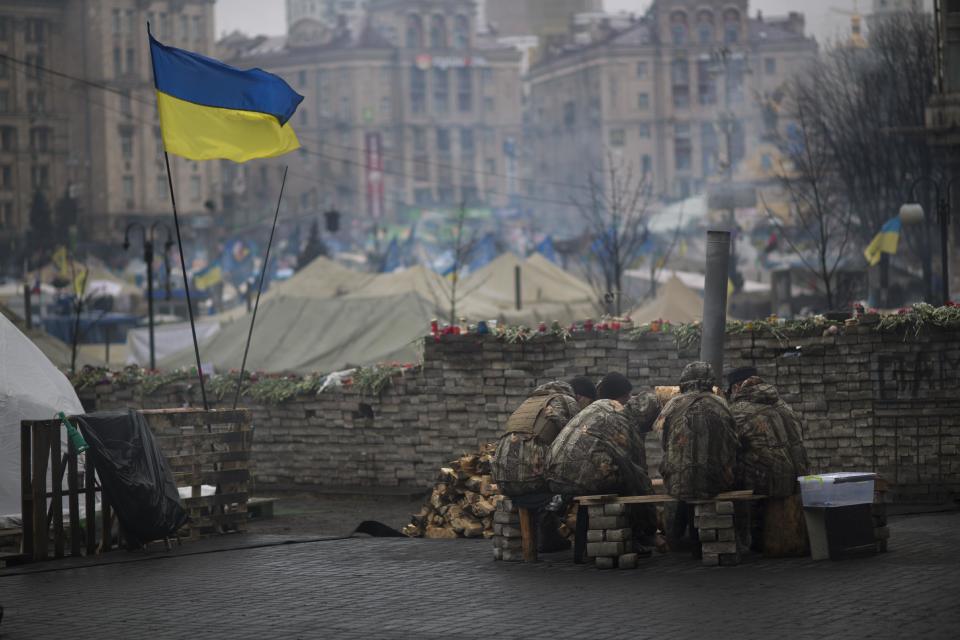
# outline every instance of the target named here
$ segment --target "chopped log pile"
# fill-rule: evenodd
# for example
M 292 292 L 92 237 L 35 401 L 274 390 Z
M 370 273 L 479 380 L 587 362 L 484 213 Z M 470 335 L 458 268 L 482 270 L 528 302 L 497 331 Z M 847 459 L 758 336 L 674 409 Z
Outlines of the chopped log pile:
M 410 537 L 451 538 L 465 537 L 470 538 L 482 537 L 491 538 L 494 533 L 494 514 L 501 497 L 490 475 L 494 444 L 487 444 L 479 452 L 464 455 L 440 469 L 431 496 L 418 513 L 413 515 L 410 523 L 403 528 L 402 532 Z

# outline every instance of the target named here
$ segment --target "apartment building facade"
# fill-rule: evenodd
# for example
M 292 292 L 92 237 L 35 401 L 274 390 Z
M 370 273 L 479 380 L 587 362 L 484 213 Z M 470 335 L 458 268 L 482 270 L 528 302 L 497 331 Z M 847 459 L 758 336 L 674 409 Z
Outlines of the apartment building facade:
M 575 197 L 591 171 L 607 176 L 611 167 L 645 179 L 656 196 L 675 200 L 702 191 L 708 183 L 729 172 L 734 173 L 741 162 L 760 145 L 766 128 L 763 105 L 817 53 L 816 42 L 804 34 L 804 19 L 799 13 L 776 19 L 749 16 L 747 0 L 656 0 L 647 13 L 625 29 L 602 31 L 588 42 L 578 41 L 553 49 L 530 71 L 529 169 L 540 182 L 530 181 L 531 195 L 561 200 Z

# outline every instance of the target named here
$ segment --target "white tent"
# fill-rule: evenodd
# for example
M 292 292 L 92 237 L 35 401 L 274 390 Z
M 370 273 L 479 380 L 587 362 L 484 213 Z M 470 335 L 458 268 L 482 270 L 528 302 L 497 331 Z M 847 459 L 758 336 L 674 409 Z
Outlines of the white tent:
M 657 320 L 664 320 L 675 324 L 696 322 L 702 319 L 703 300 L 697 293 L 683 283 L 680 278 L 673 276 L 660 288 L 655 298 L 647 302 L 629 314 L 632 320 L 639 325 Z
M 21 512 L 20 493 L 20 421 L 28 419 L 51 419 L 60 411 L 70 414 L 83 413 L 83 408 L 73 388 L 67 379 L 29 338 L 4 316 L 0 313 L 0 514 L 17 514 Z

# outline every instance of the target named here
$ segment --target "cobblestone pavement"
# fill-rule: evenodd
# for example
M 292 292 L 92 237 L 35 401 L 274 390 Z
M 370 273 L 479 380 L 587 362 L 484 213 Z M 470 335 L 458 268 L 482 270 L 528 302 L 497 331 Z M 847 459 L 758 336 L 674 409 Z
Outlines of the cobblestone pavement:
M 885 555 L 844 562 L 754 559 L 736 568 L 701 568 L 685 555 L 656 556 L 634 571 L 599 571 L 592 567 L 572 565 L 568 554 L 554 554 L 535 566 L 492 562 L 489 541 L 441 541 L 357 538 L 212 552 L 209 545 L 198 553 L 105 565 L 66 568 L 38 573 L 0 573 L 0 601 L 7 610 L 0 631 L 2 640 L 55 638 L 142 639 L 193 638 L 413 638 L 455 640 L 479 638 L 696 638 L 700 639 L 789 638 L 957 638 L 960 631 L 960 512 L 891 518 L 891 551 Z M 42 565 L 45 569 L 63 567 L 65 562 Z

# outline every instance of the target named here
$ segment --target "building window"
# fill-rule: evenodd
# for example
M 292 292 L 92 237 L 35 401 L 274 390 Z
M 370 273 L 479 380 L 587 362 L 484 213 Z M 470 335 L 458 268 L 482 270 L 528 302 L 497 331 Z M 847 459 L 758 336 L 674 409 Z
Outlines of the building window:
M 160 31 L 163 37 L 168 38 L 172 37 L 172 19 L 170 15 L 164 12 L 161 12 L 159 21 L 160 23 Z
M 406 43 L 408 48 L 423 48 L 423 25 L 421 16 L 414 14 L 410 14 L 407 18 Z
M 8 90 L 0 90 L 0 113 L 9 112 L 12 110 Z
M 113 52 L 113 57 L 114 75 L 119 78 L 123 73 L 122 62 L 122 50 L 118 47 L 114 47 Z
M 430 25 L 430 47 L 433 49 L 443 49 L 447 46 L 446 23 L 444 16 L 437 14 L 431 16 Z
M 715 105 L 717 100 L 716 79 L 710 60 L 699 60 L 697 64 L 697 72 L 698 100 L 700 105 Z
M 442 128 L 438 128 L 436 131 L 436 146 L 437 150 L 440 155 L 450 155 L 450 139 L 449 130 Z
M 118 9 L 112 9 L 112 33 L 115 35 L 122 33 L 122 12 Z
M 384 95 L 381 99 L 380 109 L 381 117 L 385 119 L 389 118 L 392 112 L 392 103 L 390 95 Z
M 202 16 L 194 16 L 192 20 L 193 26 L 193 37 L 194 41 L 200 43 L 203 39 L 203 31 Z
M 652 157 L 648 154 L 644 154 L 641 159 L 641 175 L 644 179 L 652 174 Z
M 43 43 L 46 39 L 47 24 L 45 20 L 39 19 L 26 19 L 26 31 L 25 38 L 27 43 Z
M 765 58 L 765 74 L 772 75 L 776 74 L 776 58 Z
M 126 62 L 125 73 L 131 74 L 136 72 L 135 55 L 135 50 L 132 48 L 126 48 Z
M 414 66 L 411 70 L 410 89 L 410 93 L 411 109 L 412 113 L 424 113 L 426 110 L 426 72 Z
M 419 153 L 426 152 L 427 148 L 426 134 L 424 129 L 421 127 L 413 127 L 412 130 L 413 145 L 414 151 Z
M 416 204 L 421 205 L 427 205 L 432 203 L 432 190 L 429 188 L 418 188 L 414 190 L 414 199 Z
M 308 109 L 302 108 L 298 110 L 300 115 L 300 124 L 305 127 L 309 125 Z
M 448 112 L 449 92 L 449 73 L 447 69 L 434 68 L 433 73 L 433 112 L 439 114 L 444 114 Z
M 49 182 L 49 167 L 45 165 L 35 165 L 31 167 L 31 186 L 35 189 L 47 189 Z
M 190 178 L 190 196 L 193 201 L 199 201 L 201 198 L 201 177 L 198 175 L 192 175 Z
M 576 106 L 573 101 L 564 102 L 563 113 L 564 125 L 568 128 L 573 128 L 576 124 Z
M 613 147 L 622 147 L 625 145 L 626 135 L 624 129 L 611 129 L 609 136 L 610 145 Z
M 465 67 L 457 69 L 457 86 L 458 108 L 461 113 L 469 113 L 472 109 L 472 73 L 470 67 Z
M 0 41 L 5 41 L 8 39 L 11 28 L 11 19 L 5 16 L 0 18 Z
M 486 96 L 483 101 L 484 105 L 484 111 L 487 113 L 493 113 L 495 110 L 495 99 L 490 96 Z
M 134 199 L 134 177 L 131 175 L 126 175 L 122 177 L 122 191 L 125 202 L 125 206 L 132 207 Z
M 307 83 L 306 70 L 298 70 L 298 87 L 306 87 Z
M 702 44 L 708 44 L 714 42 L 715 24 L 714 15 L 711 11 L 705 10 L 698 13 L 697 28 L 699 42 Z
M 690 135 L 690 127 L 689 123 L 677 123 L 674 127 L 674 146 L 675 168 L 679 171 L 689 171 L 692 167 L 692 143 Z
M 745 100 L 745 93 L 744 88 L 745 84 L 746 64 L 744 58 L 733 59 L 728 61 L 726 67 L 726 90 L 731 102 L 735 104 L 742 104 Z
M 7 190 L 12 190 L 13 186 L 12 171 L 12 167 L 9 165 L 0 165 L 0 189 Z
M 458 49 L 465 49 L 469 47 L 470 39 L 470 21 L 467 16 L 460 14 L 455 17 L 454 22 L 454 47 Z
M 711 123 L 701 123 L 701 152 L 702 176 L 705 178 L 715 174 L 718 169 L 718 165 L 717 161 L 719 152 L 718 139 L 714 125 Z
M 168 183 L 165 173 L 158 173 L 155 178 L 155 194 L 158 199 L 162 199 L 166 198 L 168 191 Z
M 0 228 L 8 228 L 13 226 L 13 207 L 11 202 L 0 203 Z
M 675 59 L 671 65 L 671 71 L 673 102 L 675 108 L 689 108 L 689 66 L 686 59 Z
M 180 18 L 179 33 L 178 35 L 180 39 L 185 41 L 189 39 L 189 17 L 185 15 L 181 15 Z
M 468 128 L 462 128 L 460 131 L 460 151 L 462 157 L 471 158 L 475 155 L 475 143 L 473 130 Z
M 47 152 L 49 149 L 49 129 L 45 127 L 35 127 L 30 130 L 30 147 L 33 151 L 42 152 Z
M 686 46 L 688 39 L 688 24 L 686 12 L 681 11 L 676 11 L 671 16 L 670 20 L 672 41 L 675 46 Z
M 135 15 L 133 10 L 125 10 L 125 29 L 126 33 L 134 33 L 135 29 Z
M 648 64 L 645 62 L 636 62 L 636 77 L 639 79 L 646 79 L 648 72 Z
M 648 110 L 650 105 L 649 94 L 645 92 L 638 94 L 637 106 L 639 110 Z
M 29 90 L 27 93 L 27 101 L 28 111 L 42 113 L 46 111 L 45 106 L 45 92 L 41 90 Z
M 9 78 L 9 68 L 7 62 L 4 60 L 0 60 L 0 80 Z
M 132 103 L 131 96 L 129 90 L 123 90 L 119 97 L 120 107 L 121 112 L 129 117 L 132 113 Z
M 740 13 L 735 9 L 727 9 L 724 13 L 724 39 L 727 44 L 737 43 L 739 39 L 740 25 Z
M 651 125 L 648 123 L 640 123 L 639 128 L 639 137 L 643 139 L 647 139 L 651 138 Z
M 15 151 L 17 146 L 17 131 L 15 127 L 9 126 L 0 127 L 0 150 L 5 151 Z

